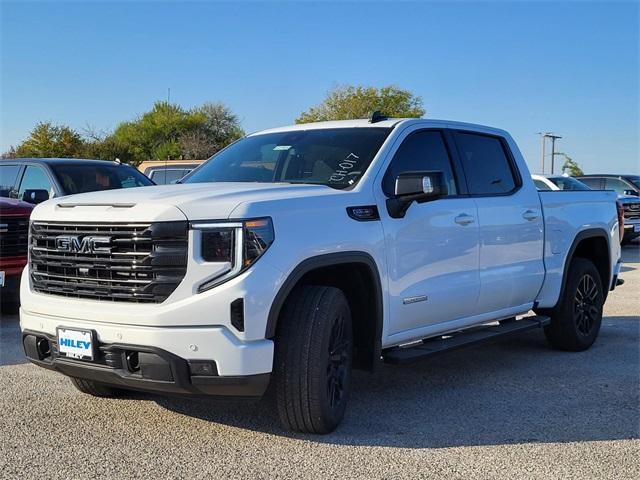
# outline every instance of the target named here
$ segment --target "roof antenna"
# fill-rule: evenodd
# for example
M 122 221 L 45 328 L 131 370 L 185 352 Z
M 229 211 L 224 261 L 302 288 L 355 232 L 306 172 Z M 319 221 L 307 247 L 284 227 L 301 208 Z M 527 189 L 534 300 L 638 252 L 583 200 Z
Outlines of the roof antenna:
M 369 123 L 376 123 L 385 120 L 387 120 L 388 117 L 382 114 L 380 110 L 375 110 L 377 111 L 374 111 L 370 118 Z

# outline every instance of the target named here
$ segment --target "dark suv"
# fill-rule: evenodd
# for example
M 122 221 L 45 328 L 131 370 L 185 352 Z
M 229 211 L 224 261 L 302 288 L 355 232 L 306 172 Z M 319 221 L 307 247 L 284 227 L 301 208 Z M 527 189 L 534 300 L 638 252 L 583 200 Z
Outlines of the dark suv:
M 136 187 L 154 185 L 152 181 L 136 169 L 130 166 L 111 161 L 80 159 L 25 158 L 0 160 L 0 197 L 16 198 L 34 204 L 39 203 L 50 198 L 93 191 Z
M 618 202 L 623 205 L 625 220 L 625 230 L 623 240 L 624 245 L 640 235 L 640 175 L 594 174 L 575 177 L 593 189 L 598 190 L 614 190 L 618 195 Z

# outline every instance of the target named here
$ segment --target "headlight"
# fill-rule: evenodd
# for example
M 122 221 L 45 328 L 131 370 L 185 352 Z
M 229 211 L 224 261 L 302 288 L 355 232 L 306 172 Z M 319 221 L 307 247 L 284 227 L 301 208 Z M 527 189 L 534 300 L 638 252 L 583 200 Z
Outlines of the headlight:
M 251 266 L 267 250 L 274 240 L 274 232 L 271 218 L 260 218 L 237 222 L 218 222 L 214 223 L 198 222 L 192 224 L 192 229 L 200 231 L 200 240 L 199 244 L 201 261 L 208 263 L 218 263 L 226 266 L 220 272 L 199 286 L 198 291 L 202 292 L 210 289 L 238 275 Z

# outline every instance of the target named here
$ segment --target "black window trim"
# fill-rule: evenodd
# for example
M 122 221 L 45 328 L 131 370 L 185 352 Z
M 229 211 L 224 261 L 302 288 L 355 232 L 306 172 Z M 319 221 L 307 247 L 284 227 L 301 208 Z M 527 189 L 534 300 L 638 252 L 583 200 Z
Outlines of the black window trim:
M 475 198 L 494 197 L 502 197 L 513 196 L 522 189 L 523 185 L 522 177 L 512 152 L 505 138 L 501 135 L 457 128 L 453 129 L 448 129 L 452 142 L 455 147 L 458 158 L 458 162 L 460 166 L 466 186 L 467 196 Z M 497 139 L 500 143 L 507 159 L 511 172 L 515 187 L 511 191 L 500 193 L 472 194 L 467 183 L 467 177 L 462 160 L 462 154 L 455 138 L 455 133 L 469 134 Z
M 411 136 L 417 133 L 428 132 L 439 132 L 442 139 L 449 158 L 452 173 L 457 192 L 455 195 L 450 194 L 439 199 L 446 199 L 467 198 L 469 195 L 465 177 L 460 162 L 455 145 L 448 134 L 449 129 L 441 127 L 425 127 L 411 130 L 399 141 L 398 145 L 393 152 L 384 173 L 380 179 L 380 187 L 382 192 L 387 198 L 391 198 L 384 189 L 384 180 L 399 150 L 405 141 Z

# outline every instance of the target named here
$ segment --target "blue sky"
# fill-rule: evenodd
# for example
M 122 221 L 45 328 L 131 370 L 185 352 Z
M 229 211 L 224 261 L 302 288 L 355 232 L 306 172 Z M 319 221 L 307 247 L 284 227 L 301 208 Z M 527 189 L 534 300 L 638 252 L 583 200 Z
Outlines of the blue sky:
M 246 131 L 292 123 L 297 114 L 320 101 L 328 89 L 337 84 L 398 85 L 423 97 L 428 117 L 483 123 L 508 129 L 519 143 L 533 171 L 539 171 L 540 143 L 536 131 L 553 131 L 564 136 L 557 149 L 571 155 L 586 171 L 639 172 L 639 2 L 363 2 L 103 2 L 1 2 L 1 130 L 0 147 L 2 151 L 24 139 L 35 122 L 48 120 L 81 129 L 87 125 L 106 130 L 147 110 L 171 88 L 171 100 L 189 107 L 208 101 L 223 101 L 238 114 Z

